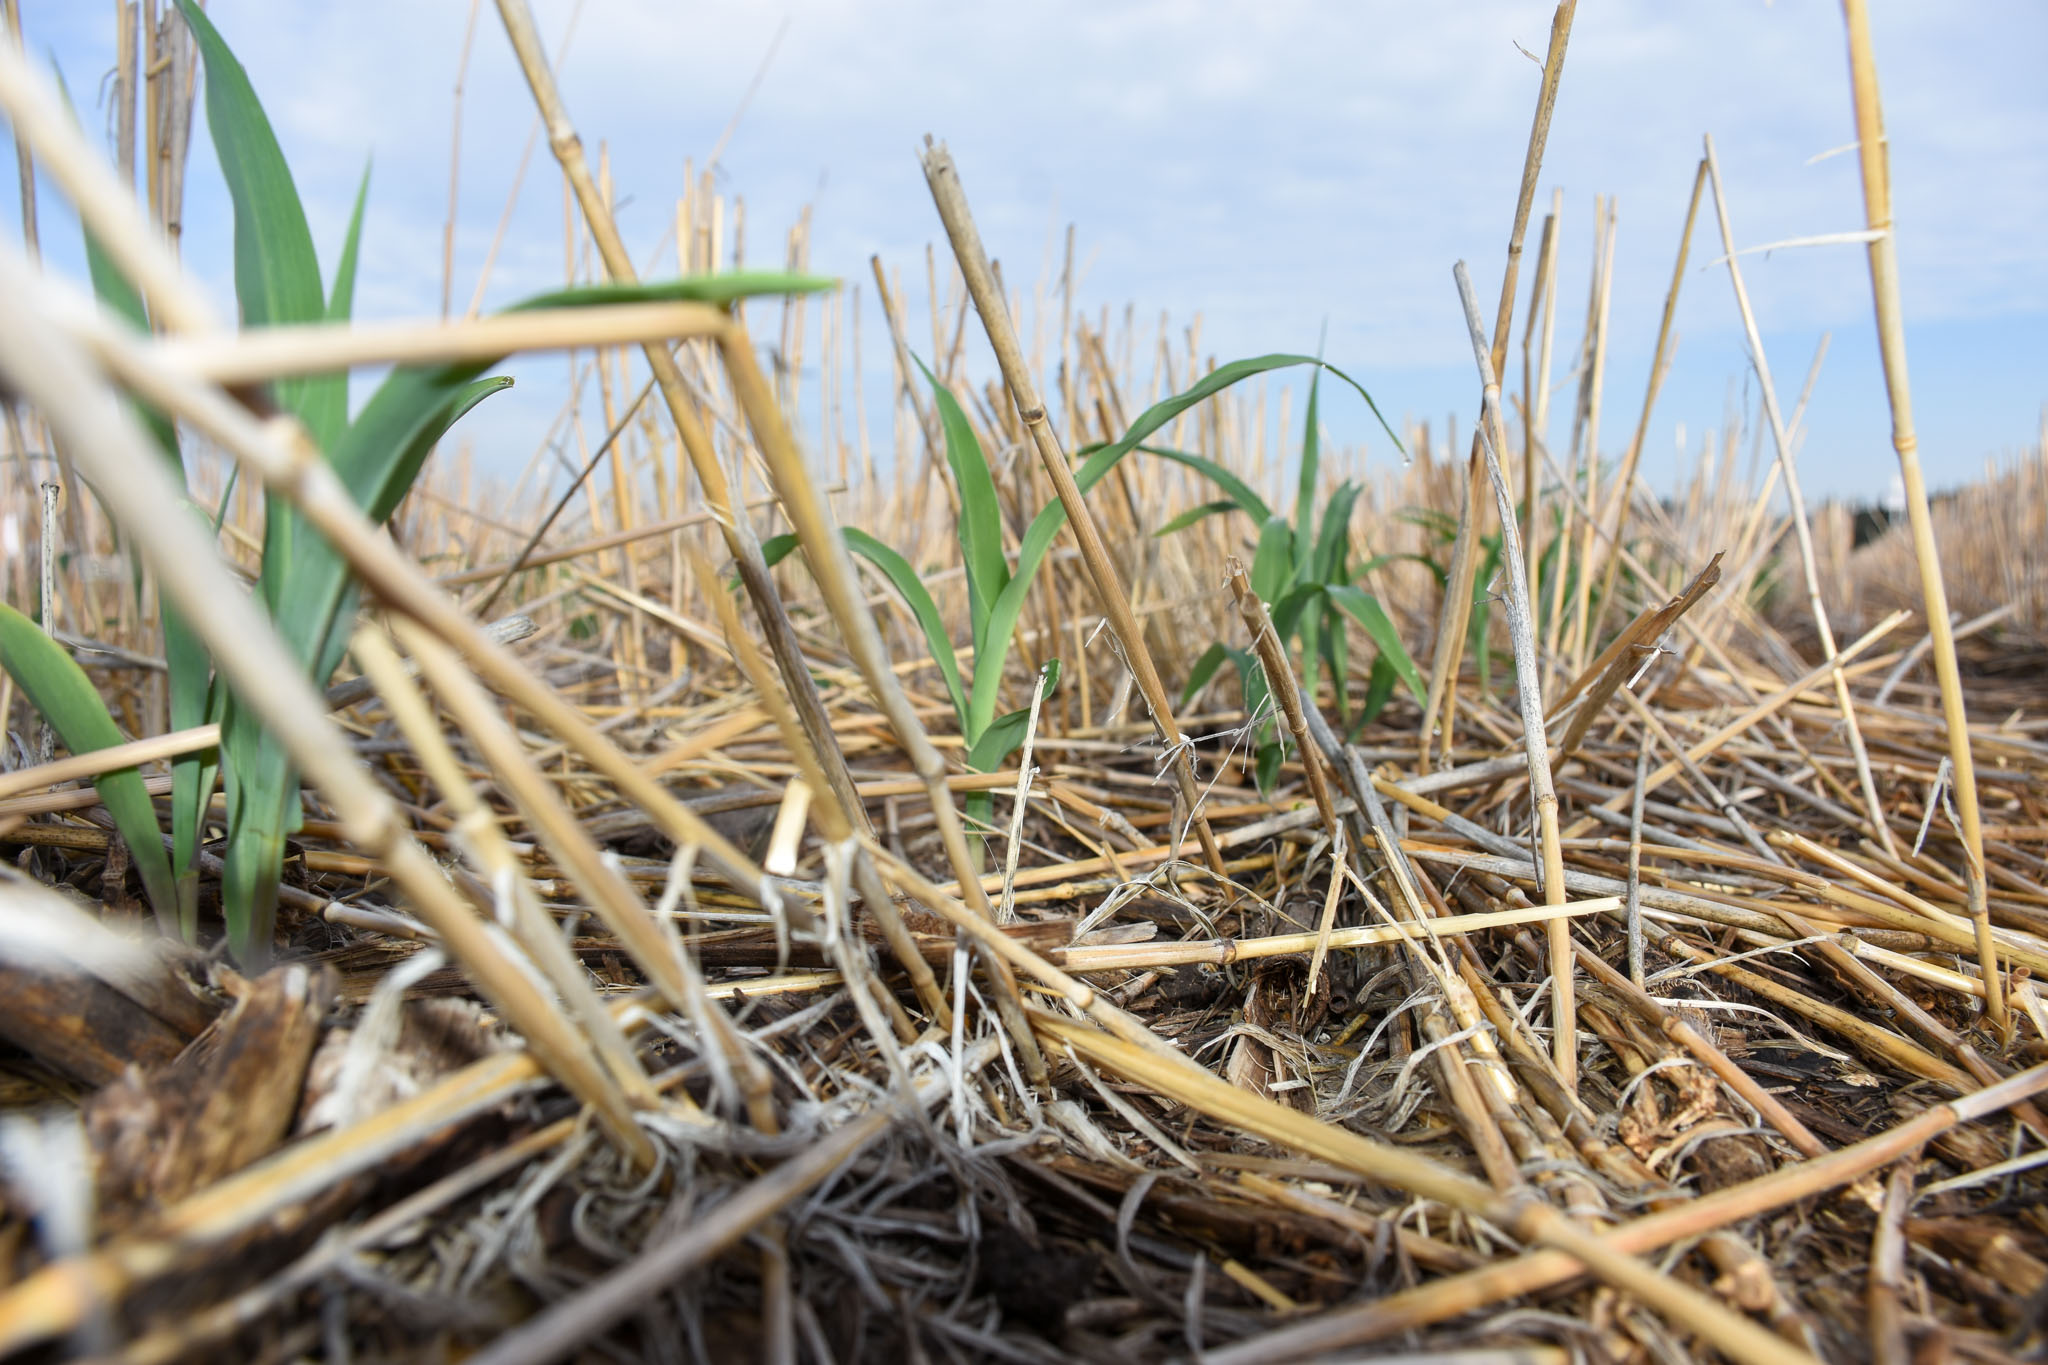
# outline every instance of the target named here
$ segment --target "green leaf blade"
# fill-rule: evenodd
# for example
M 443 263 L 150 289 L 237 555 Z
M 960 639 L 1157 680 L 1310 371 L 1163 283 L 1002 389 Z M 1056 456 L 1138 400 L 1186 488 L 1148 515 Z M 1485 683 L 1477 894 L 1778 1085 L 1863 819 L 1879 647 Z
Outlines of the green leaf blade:
M 1425 698 L 1427 689 L 1395 626 L 1375 597 L 1352 585 L 1334 585 L 1326 589 L 1331 599 L 1365 629 L 1378 648 L 1380 658 L 1388 662 L 1419 703 Z
M 999 661 L 1007 655 L 1008 638 L 995 642 L 982 636 L 989 609 L 1010 579 L 1003 548 L 1001 507 L 984 452 L 956 398 L 919 359 L 917 363 L 930 384 L 941 421 L 947 460 L 960 494 L 959 538 L 970 592 L 970 616 L 978 669 L 984 653 Z
M 1118 442 L 1092 449 L 1073 477 L 1084 495 L 1112 471 L 1119 462 L 1149 436 L 1180 413 L 1237 382 L 1274 369 L 1314 362 L 1310 356 L 1271 355 L 1233 362 L 1222 366 L 1182 393 L 1161 401 L 1141 414 Z M 1043 508 L 1026 529 L 1013 575 L 991 608 L 983 633 L 990 640 L 1008 641 L 1021 615 L 1029 588 L 1066 519 L 1066 508 L 1055 499 Z M 993 717 L 998 677 L 987 670 L 978 669 L 970 704 L 973 717 L 982 724 Z M 1183 462 L 1201 457 L 1183 456 Z M 1252 497 L 1262 510 L 1265 504 Z
M 1263 526 L 1251 573 L 1251 586 L 1260 598 L 1269 603 L 1276 601 L 1289 583 L 1294 561 L 1294 537 L 1292 529 L 1283 518 L 1275 516 L 1268 519 Z
M 319 322 L 326 316 L 327 303 L 312 237 L 291 171 L 248 74 L 208 17 L 192 0 L 177 0 L 204 60 L 207 124 L 233 204 L 236 293 L 244 326 L 255 327 Z M 328 448 L 347 422 L 345 376 L 322 375 L 292 378 L 276 385 L 280 404 L 299 417 L 322 450 Z
M 903 600 L 923 632 L 962 725 L 963 738 L 971 747 L 980 734 L 969 727 L 967 702 L 952 645 L 943 618 L 915 568 L 899 553 L 866 532 L 847 526 L 841 530 L 848 549 L 876 566 Z M 999 659 L 987 663 L 990 670 L 1000 672 Z M 980 673 L 985 663 L 977 654 L 976 671 Z
M 1324 518 L 1310 564 L 1310 573 L 1317 579 L 1323 581 L 1346 581 L 1342 571 L 1349 548 L 1349 522 L 1353 508 L 1361 490 L 1358 484 L 1346 479 L 1334 493 Z
M 969 751 L 966 762 L 969 769 L 976 772 L 996 772 L 1010 754 L 1020 748 L 1028 731 L 1031 715 L 1030 708 L 1021 708 L 997 718 L 976 738 Z M 1049 697 L 1058 684 L 1060 669 L 1058 659 L 1051 659 L 1045 667 L 1045 695 Z
M 330 323 L 347 323 L 352 316 L 353 298 L 358 266 L 359 249 L 371 169 L 366 163 L 358 189 L 327 305 L 325 319 Z
M 1392 695 L 1397 681 L 1396 671 L 1385 655 L 1377 656 L 1369 675 L 1366 696 L 1353 731 L 1354 735 L 1378 718 Z
M 1179 707 L 1184 708 L 1191 704 L 1196 695 L 1207 685 L 1228 657 L 1227 647 L 1222 642 L 1215 642 L 1208 647 L 1193 665 L 1179 701 Z
M 1230 500 L 1220 500 L 1191 508 L 1168 521 L 1165 525 L 1153 533 L 1154 538 L 1162 538 L 1186 528 L 1210 516 L 1224 514 L 1238 510 L 1238 504 Z
M 1320 470 L 1319 389 L 1322 371 L 1319 363 L 1312 373 L 1308 397 L 1295 513 L 1297 524 L 1295 558 L 1297 573 L 1307 572 L 1313 552 L 1316 535 L 1315 502 Z
M 126 742 L 96 688 L 71 655 L 19 611 L 0 602 L 0 660 L 19 687 L 73 754 L 89 753 Z M 132 767 L 101 774 L 94 784 L 127 845 L 160 926 L 167 933 L 178 931 L 178 896 L 151 799 L 141 775 Z
M 1228 495 L 1231 503 L 1261 525 L 1275 513 L 1251 487 L 1226 467 L 1205 457 L 1163 447 L 1139 445 L 1138 450 L 1182 465 L 1206 477 Z
M 834 277 L 783 271 L 735 271 L 679 277 L 663 280 L 576 286 L 534 295 L 511 306 L 504 311 L 513 312 L 645 302 L 692 302 L 721 306 L 758 297 L 801 295 L 828 292 L 839 287 L 840 281 Z

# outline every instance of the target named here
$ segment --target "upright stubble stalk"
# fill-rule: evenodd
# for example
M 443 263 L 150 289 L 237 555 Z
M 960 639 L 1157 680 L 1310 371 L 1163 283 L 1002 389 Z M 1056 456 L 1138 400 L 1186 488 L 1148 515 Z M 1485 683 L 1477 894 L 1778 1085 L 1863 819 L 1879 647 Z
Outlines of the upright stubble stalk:
M 1844 0 L 1860 164 L 1869 228 L 1879 235 L 1867 245 L 1880 347 L 1891 411 L 1894 445 L 1900 465 L 1953 769 L 1953 787 L 1965 857 L 1970 911 L 1973 916 L 1988 1015 L 2003 1032 L 2010 1024 L 1989 921 L 1983 842 L 1972 755 L 1945 590 L 1917 448 L 1906 359 L 1891 206 L 1888 155 L 1865 0 Z

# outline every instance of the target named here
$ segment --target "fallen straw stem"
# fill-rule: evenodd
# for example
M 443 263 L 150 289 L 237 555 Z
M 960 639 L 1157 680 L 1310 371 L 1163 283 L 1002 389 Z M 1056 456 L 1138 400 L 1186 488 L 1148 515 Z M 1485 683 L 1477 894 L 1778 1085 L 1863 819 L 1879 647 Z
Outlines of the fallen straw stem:
M 1324 950 L 1350 949 L 1405 941 L 1420 944 L 1438 938 L 1547 921 L 1559 915 L 1577 917 L 1621 908 L 1622 897 L 1602 896 L 1555 906 L 1531 907 L 1431 919 L 1421 924 L 1406 921 L 1242 939 L 1216 939 L 1159 944 L 1075 946 L 1050 951 L 1047 958 L 1070 972 L 1083 973 L 1121 969 L 1137 970 L 1194 964 L 1227 965 L 1234 962 Z
M 2039 1066 L 1988 1089 L 1925 1110 L 1893 1128 L 1851 1146 L 1703 1195 L 1606 1231 L 1598 1240 L 1616 1252 L 1643 1255 L 1846 1185 L 1910 1153 L 1951 1127 L 2001 1111 L 2048 1089 L 2048 1066 Z M 1455 1275 L 1235 1343 L 1205 1357 L 1213 1365 L 1262 1365 L 1325 1353 L 1411 1331 L 1510 1299 L 1551 1289 L 1581 1277 L 1586 1267 L 1571 1255 L 1546 1249 Z
M 1646 608 L 1552 704 L 1555 718 L 1574 696 L 1584 695 L 1553 755 L 1553 766 L 1561 765 L 1577 748 L 1616 691 L 1622 688 L 1655 652 L 1658 643 L 1679 619 L 1719 582 L 1721 557 L 1718 553 L 1683 592 L 1660 607 Z
M 589 974 L 576 962 L 553 919 L 545 913 L 495 815 L 477 793 L 410 670 L 382 631 L 368 624 L 357 630 L 350 652 L 377 689 L 392 720 L 410 742 L 424 772 L 433 781 L 456 818 L 455 835 L 481 883 L 498 901 L 497 910 L 528 956 L 572 1014 L 635 1107 L 651 1107 L 656 1095 L 616 1020 L 594 990 Z
M 1685 749 L 1685 758 L 1696 762 L 1799 698 L 1807 690 L 1856 657 L 1910 618 L 1911 613 L 1903 610 L 1892 613 L 1846 647 L 1834 652 L 1793 682 L 1761 700 L 1733 720 Z M 1674 758 L 1654 769 L 1646 780 L 1644 792 L 1652 792 L 1683 770 L 1680 761 Z M 1604 809 L 1619 813 L 1630 801 L 1630 793 L 1624 792 L 1601 803 Z M 1595 826 L 1595 820 L 1585 816 L 1566 831 L 1566 837 L 1579 837 Z
M 806 742 L 794 709 L 776 685 L 766 660 L 743 627 L 730 595 L 723 591 L 710 564 L 692 550 L 693 570 L 714 608 L 733 658 L 754 688 L 762 708 L 769 713 L 792 755 L 799 776 L 814 792 L 813 814 L 826 841 L 836 843 L 854 835 L 854 824 L 823 777 L 817 757 Z M 892 953 L 910 976 L 915 992 L 939 1028 L 951 1027 L 950 1010 L 930 965 L 926 963 L 893 900 L 885 892 L 869 895 L 866 879 L 872 876 L 872 863 L 863 855 L 854 872 L 862 887 L 863 899 Z
M 111 772 L 217 747 L 221 728 L 215 723 L 102 748 L 0 774 L 0 800 L 44 789 L 63 782 L 98 777 Z
M 1568 1264 L 1588 1269 L 1611 1286 L 1638 1299 L 1700 1335 L 1734 1358 L 1764 1365 L 1812 1365 L 1812 1357 L 1678 1279 L 1664 1276 L 1607 1240 L 1585 1230 L 1533 1195 L 1501 1196 L 1490 1187 L 1417 1154 L 1374 1141 L 1244 1089 L 1204 1071 L 1166 1066 L 1153 1054 L 1065 1018 L 1033 1012 L 1036 1028 L 1088 1055 L 1090 1061 L 1231 1126 L 1367 1178 L 1453 1207 L 1564 1254 Z M 1207 1358 L 1243 1361 L 1273 1359 L 1273 1355 L 1243 1355 L 1246 1343 Z
M 514 802 L 531 834 L 566 875 L 589 908 L 614 935 L 673 1010 L 685 1010 L 689 999 L 684 955 L 637 893 L 609 863 L 576 819 L 553 782 L 534 763 L 520 739 L 483 688 L 448 646 L 414 621 L 399 616 L 390 623 L 401 644 L 419 661 L 423 676 L 494 775 L 495 783 Z

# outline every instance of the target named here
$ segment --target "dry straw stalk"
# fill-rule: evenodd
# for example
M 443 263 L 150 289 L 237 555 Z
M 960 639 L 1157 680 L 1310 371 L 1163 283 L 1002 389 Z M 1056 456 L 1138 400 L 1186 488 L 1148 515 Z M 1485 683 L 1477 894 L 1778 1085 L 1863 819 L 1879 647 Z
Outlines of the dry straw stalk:
M 1043 467 L 1055 488 L 1126 666 L 1131 670 L 1172 768 L 1187 820 L 1193 825 L 1210 872 L 1227 888 L 1222 856 L 1199 795 L 1188 744 L 1174 719 L 1173 709 L 1117 569 L 1090 509 L 1079 489 L 1029 373 L 1006 304 L 996 284 L 951 157 L 943 146 L 927 146 L 921 159 L 936 206 L 1021 421 L 1030 436 Z
M 1893 443 L 1899 462 L 1953 773 L 1952 779 L 1965 857 L 1970 910 L 1977 927 L 1977 948 L 1986 988 L 1986 1011 L 2001 1031 L 2009 1027 L 2003 987 L 1993 959 L 1979 799 L 1967 719 L 1942 568 L 1919 457 L 1908 372 L 1886 139 L 1880 95 L 1865 0 L 1843 0 L 1859 161 L 1869 231 L 1875 234 L 1867 246 L 1880 350 L 1891 413 Z

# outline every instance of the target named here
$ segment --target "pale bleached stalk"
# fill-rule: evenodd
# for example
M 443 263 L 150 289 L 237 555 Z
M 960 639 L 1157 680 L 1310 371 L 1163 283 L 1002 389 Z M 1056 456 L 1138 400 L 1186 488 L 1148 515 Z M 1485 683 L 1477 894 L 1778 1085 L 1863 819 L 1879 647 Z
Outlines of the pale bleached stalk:
M 1635 477 L 1653 411 L 1670 362 L 1673 322 L 1688 259 L 1690 241 L 1707 176 L 1707 164 L 1703 159 L 1697 170 L 1670 283 L 1663 309 L 1643 404 L 1612 493 L 1607 542 L 1621 544 L 1632 500 Z M 1610 551 L 1604 554 L 1605 566 L 1594 617 L 1586 644 L 1589 649 L 1598 642 L 1600 621 L 1610 609 L 1620 559 Z
M 1505 442 L 1499 408 L 1499 386 L 1466 267 L 1460 260 L 1454 271 L 1482 384 L 1482 410 L 1479 434 L 1502 525 L 1502 559 L 1508 582 L 1506 606 L 1514 653 L 1532 805 L 1540 847 L 1544 902 L 1553 908 L 1566 904 L 1566 889 L 1557 815 L 1558 804 L 1552 780 L 1537 664 L 1534 618 L 1530 606 L 1524 556 L 1515 519 L 1513 496 L 1500 465 L 1499 450 Z M 1568 1089 L 1576 1086 L 1577 1073 L 1574 965 L 1569 921 L 1561 916 L 1547 925 L 1550 974 L 1552 979 L 1553 1055 L 1559 1076 Z
M 927 472 L 935 466 L 931 464 L 940 457 L 940 443 L 934 434 L 937 430 L 932 412 L 924 400 L 924 387 L 918 383 L 918 369 L 909 357 L 909 344 L 903 340 L 903 319 L 898 315 L 894 289 L 889 289 L 889 278 L 883 274 L 883 257 L 868 255 L 868 268 L 874 272 L 874 290 L 883 302 L 883 321 L 889 328 L 889 342 L 897 363 L 897 373 L 903 382 L 903 395 L 909 399 L 909 409 L 918 416 L 918 434 L 923 437 Z M 954 499 L 958 499 L 958 491 L 954 491 Z
M 451 322 L 423 320 L 341 326 L 325 324 L 267 327 L 235 333 L 175 338 L 161 342 L 168 363 L 196 376 L 227 387 L 378 364 L 429 365 L 465 361 L 492 361 L 515 352 L 570 349 L 637 343 L 651 345 L 683 338 L 713 338 L 725 328 L 725 313 L 718 307 L 684 300 L 609 304 L 519 312 Z
M 1915 1182 L 1919 1161 L 1917 1152 L 1902 1159 L 1892 1167 L 1870 1248 L 1866 1285 L 1866 1320 L 1872 1365 L 1907 1365 L 1913 1359 L 1906 1334 L 1906 1295 L 1911 1292 L 1907 1279 L 1905 1217 L 1916 1199 Z
M 1229 894 L 1222 856 L 1201 802 L 1189 742 L 1181 734 L 1164 686 L 1115 565 L 1031 379 L 1006 304 L 994 280 L 953 160 L 943 146 L 927 146 L 921 160 L 933 197 L 976 311 L 980 316 L 1019 417 L 1060 500 L 1120 652 L 1144 700 L 1177 782 L 1179 798 L 1199 840 L 1209 871 Z M 994 666 L 994 661 L 977 661 L 977 667 Z
M 1222 939 L 1153 944 L 1076 946 L 1053 950 L 1052 961 L 1071 972 L 1082 973 L 1116 970 L 1140 970 L 1203 963 L 1221 966 L 1241 961 L 1315 951 L 1319 945 L 1332 949 L 1348 949 L 1402 942 L 1422 944 L 1432 939 L 1541 922 L 1561 913 L 1575 917 L 1621 908 L 1622 897 L 1601 896 L 1557 906 L 1530 907 L 1434 918 L 1418 923 L 1398 920 L 1385 924 L 1358 926 L 1326 932 L 1321 930 L 1244 939 Z
M 0 800 L 77 779 L 98 777 L 114 771 L 217 747 L 219 740 L 220 726 L 211 724 L 177 732 L 144 738 L 0 774 Z
M 947 489 L 957 517 L 958 493 L 942 471 L 941 443 L 935 433 L 937 429 L 906 342 L 895 296 L 885 275 L 879 255 L 871 255 L 870 263 L 901 384 L 901 393 L 908 398 L 923 443 L 924 459 L 914 495 L 911 525 L 922 525 L 923 487 L 928 478 L 937 478 Z
M 1570 622 L 1570 641 L 1566 651 L 1575 667 L 1582 666 L 1592 644 L 1589 616 L 1595 548 L 1604 525 L 1599 519 L 1601 458 L 1599 440 L 1604 404 L 1604 384 L 1609 345 L 1612 284 L 1618 237 L 1618 198 L 1611 196 L 1607 199 L 1606 224 L 1602 256 L 1597 266 L 1594 287 L 1597 304 L 1584 403 L 1584 465 L 1586 481 L 1585 496 L 1591 512 L 1582 525 L 1575 603 Z
M 1473 431 L 1473 452 L 1466 461 L 1466 486 L 1458 498 L 1458 532 L 1450 544 L 1450 563 L 1444 572 L 1444 601 L 1436 619 L 1436 640 L 1430 649 L 1430 690 L 1424 693 L 1421 709 L 1421 735 L 1415 736 L 1415 758 L 1421 772 L 1430 772 L 1430 754 L 1442 734 L 1446 756 L 1456 744 L 1456 719 L 1458 715 L 1458 669 L 1464 660 L 1464 633 L 1473 619 L 1473 588 L 1479 577 L 1479 554 L 1473 547 L 1482 533 L 1472 529 L 1481 514 L 1481 483 L 1485 462 L 1479 453 L 1479 434 Z
M 138 44 L 139 6 L 132 0 L 117 0 L 117 55 L 112 84 L 112 111 L 115 128 L 115 161 L 124 183 L 132 187 L 135 181 L 136 131 L 136 64 Z
M 525 1037 L 549 1070 L 595 1111 L 615 1140 L 639 1162 L 652 1162 L 654 1146 L 634 1122 L 626 1098 L 570 1021 L 503 950 L 446 881 L 433 859 L 405 833 L 401 816 L 327 719 L 325 703 L 256 606 L 221 564 L 199 521 L 179 511 L 185 499 L 128 407 L 100 377 L 43 301 L 49 287 L 16 251 L 0 248 L 0 289 L 16 312 L 16 325 L 0 329 L 0 370 L 15 391 L 39 407 L 157 576 L 161 587 L 200 634 L 221 673 L 331 803 L 353 842 L 378 861 L 487 997 Z M 278 421 L 263 427 L 270 440 L 297 450 L 299 465 L 325 474 L 334 495 L 354 512 L 346 492 L 294 424 Z
M 1544 633 L 1547 680 L 1555 680 L 1555 670 L 1563 663 L 1568 642 L 1565 632 L 1575 530 L 1599 525 L 1591 506 L 1596 499 L 1593 476 L 1589 476 L 1583 489 L 1577 485 L 1600 336 L 1601 279 L 1610 225 L 1606 197 L 1595 194 L 1593 210 L 1594 235 L 1587 308 L 1575 371 L 1579 384 L 1573 406 L 1573 421 L 1562 469 L 1554 472 L 1566 499 L 1565 515 L 1559 530 L 1556 561 L 1553 567 L 1549 614 Z
M 1560 231 L 1562 190 L 1555 190 L 1551 212 L 1546 217 L 1540 242 L 1537 274 L 1532 286 L 1531 302 L 1523 340 L 1523 385 L 1524 529 L 1527 548 L 1527 573 L 1533 600 L 1541 601 L 1540 564 L 1542 530 L 1539 513 L 1540 463 L 1538 443 L 1547 441 L 1549 403 L 1548 386 L 1555 326 L 1556 263 Z M 1539 317 L 1543 326 L 1538 365 L 1532 376 L 1530 361 L 1530 345 Z
M 474 40 L 481 0 L 471 0 L 460 52 L 453 92 L 451 125 L 447 212 L 443 232 L 442 255 L 442 281 L 440 315 L 444 321 L 448 318 L 452 300 L 452 280 L 459 199 L 458 193 L 461 158 L 464 87 Z
M 154 120 L 149 140 L 153 178 L 148 202 L 151 218 L 162 231 L 173 257 L 181 246 L 185 179 L 199 77 L 198 45 L 188 26 L 165 9 L 156 22 L 158 45 L 147 67 L 151 84 L 162 82 L 150 104 Z
M 1769 366 L 1737 259 L 1725 194 L 1712 138 L 1706 137 L 1704 164 L 1713 186 L 1717 219 L 1733 290 L 1759 384 L 1760 399 L 1773 441 L 1790 505 L 1809 604 L 1823 653 L 1834 655 L 1837 646 L 1821 591 L 1818 566 L 1788 430 L 1779 408 Z M 1875 783 L 1846 677 L 1838 667 L 1831 673 L 1837 704 L 1843 718 L 1847 743 L 1854 761 L 1870 828 L 1889 854 L 1896 849 Z
M 1029 793 L 1036 771 L 1032 759 L 1048 677 L 1047 671 L 1042 667 L 1034 677 L 1031 705 L 1018 760 L 1018 776 L 1011 808 L 1011 819 L 1005 846 L 1002 898 L 997 910 L 996 921 L 999 925 L 1015 922 L 1015 878 L 1023 841 L 1023 826 Z
M 2008 1026 L 2003 984 L 1995 966 L 1989 919 L 1982 830 L 1972 754 L 1947 599 L 1918 450 L 1907 364 L 1883 114 L 1865 0 L 1843 0 L 1861 173 L 1868 229 L 1879 234 L 1867 247 L 1880 348 L 1892 420 L 1893 444 L 1898 457 L 1949 746 L 1953 788 L 1965 858 L 1970 911 L 1974 919 L 1988 1015 L 2001 1030 Z
M 1468 460 L 1459 524 L 1434 646 L 1419 747 L 1420 768 L 1427 771 L 1441 707 L 1442 748 L 1446 754 L 1453 748 L 1458 678 L 1473 601 L 1479 558 L 1479 541 L 1486 531 L 1485 476 L 1480 442 L 1475 438 Z M 1562 0 L 1554 12 L 1543 74 L 1526 149 L 1489 355 L 1496 375 L 1504 368 L 1525 233 L 1541 168 L 1577 1 Z

